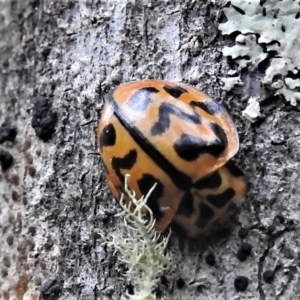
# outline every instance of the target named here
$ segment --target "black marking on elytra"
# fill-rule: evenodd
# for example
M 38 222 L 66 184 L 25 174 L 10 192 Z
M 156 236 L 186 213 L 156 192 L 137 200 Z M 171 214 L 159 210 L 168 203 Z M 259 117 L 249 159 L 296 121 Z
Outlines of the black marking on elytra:
M 180 137 L 174 144 L 174 149 L 180 158 L 187 161 L 192 161 L 197 159 L 201 154 L 205 153 L 210 152 L 210 145 L 207 144 L 207 142 L 196 136 L 183 133 Z
M 194 187 L 198 190 L 207 189 L 213 189 L 217 188 L 222 184 L 222 180 L 221 176 L 218 171 L 216 171 L 212 173 L 202 178 L 201 178 L 194 183 Z
M 225 165 L 225 166 L 231 174 L 232 175 L 236 177 L 240 177 L 244 175 L 244 173 L 237 167 L 233 161 L 228 161 Z
M 145 196 L 154 185 L 156 182 L 156 185 L 154 189 L 150 195 L 147 201 L 147 204 L 152 211 L 155 219 L 158 221 L 163 216 L 163 212 L 160 209 L 159 200 L 162 196 L 164 191 L 164 185 L 156 178 L 153 175 L 149 174 L 144 174 L 142 178 L 137 181 L 141 194 Z
M 225 108 L 220 104 L 212 100 L 208 101 L 201 102 L 195 101 L 191 101 L 190 104 L 192 107 L 196 107 L 195 106 L 203 110 L 207 113 L 211 115 L 214 115 L 226 112 Z
M 223 193 L 215 195 L 209 195 L 207 196 L 207 200 L 213 205 L 216 207 L 220 208 L 225 206 L 235 195 L 235 191 L 231 188 L 226 189 Z
M 209 152 L 216 157 L 218 156 L 224 151 L 228 144 L 228 141 L 226 135 L 224 131 L 219 125 L 215 123 L 211 123 L 210 127 L 211 127 L 217 138 L 214 142 L 209 145 Z
M 114 101 L 114 99 L 110 99 L 114 108 L 114 114 L 120 123 L 124 128 L 130 135 L 140 148 L 151 158 L 153 162 L 161 168 L 171 179 L 175 186 L 182 190 L 188 191 L 192 186 L 192 182 L 191 178 L 181 171 L 176 168 L 164 155 L 157 150 L 154 146 L 142 133 L 138 128 L 132 125 L 132 124 L 122 112 L 118 105 Z
M 151 96 L 152 93 L 157 93 L 160 91 L 154 87 L 145 87 L 135 92 L 126 103 L 126 104 L 130 109 L 141 112 L 142 111 L 146 110 L 149 105 L 152 101 Z
M 111 163 L 112 167 L 122 184 L 124 183 L 124 179 L 125 179 L 124 175 L 121 173 L 121 169 L 130 170 L 135 164 L 137 160 L 137 151 L 133 149 L 134 150 L 130 150 L 125 156 L 120 158 L 118 157 L 113 157 Z
M 195 224 L 197 227 L 203 229 L 211 220 L 214 216 L 214 211 L 208 206 L 204 204 L 201 204 L 199 205 L 200 213 L 199 217 Z
M 195 112 L 191 114 L 189 114 L 183 111 L 175 105 L 167 102 L 163 102 L 159 107 L 158 120 L 153 126 L 151 129 L 151 135 L 155 136 L 163 134 L 170 126 L 170 115 L 174 115 L 180 119 L 184 121 L 185 121 L 196 124 L 201 124 L 201 118 L 198 113 Z
M 179 98 L 183 93 L 187 93 L 187 90 L 179 86 L 164 85 L 164 87 L 163 87 L 166 92 L 170 95 L 175 98 Z
M 100 134 L 99 140 L 100 148 L 101 152 L 103 149 L 103 147 L 114 146 L 116 142 L 116 132 L 114 126 L 111 124 L 107 124 L 103 129 L 101 133 Z
M 176 215 L 182 215 L 186 217 L 190 217 L 194 212 L 193 200 L 194 200 L 193 196 L 191 192 L 186 192 L 182 198 L 178 207 L 177 212 L 176 210 Z

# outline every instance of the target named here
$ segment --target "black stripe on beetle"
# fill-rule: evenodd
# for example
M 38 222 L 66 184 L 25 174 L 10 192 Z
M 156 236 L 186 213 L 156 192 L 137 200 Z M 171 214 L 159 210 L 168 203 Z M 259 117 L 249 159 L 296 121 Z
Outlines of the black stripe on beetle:
M 147 203 L 147 204 L 153 213 L 154 217 L 157 221 L 163 216 L 163 212 L 160 210 L 159 199 L 163 196 L 164 186 L 159 180 L 152 175 L 150 174 L 144 174 L 142 178 L 138 180 L 137 181 L 141 194 L 145 196 L 147 195 L 149 191 L 154 185 L 156 182 L 156 185 L 154 189 L 148 198 Z
M 221 176 L 218 171 L 216 171 L 212 173 L 202 178 L 201 178 L 194 183 L 193 187 L 198 190 L 207 189 L 214 189 L 220 187 L 221 183 L 222 185 L 222 180 Z
M 164 87 L 163 87 L 166 92 L 170 95 L 175 98 L 179 98 L 183 93 L 187 93 L 187 90 L 179 86 L 164 85 Z
M 131 170 L 135 164 L 137 160 L 137 151 L 135 150 L 130 150 L 125 156 L 120 158 L 118 157 L 113 157 L 111 163 L 112 167 L 119 179 L 122 183 L 123 185 L 125 177 L 124 176 L 121 172 L 121 170 Z
M 235 176 L 236 177 L 240 177 L 244 175 L 244 173 L 235 165 L 233 161 L 230 161 L 226 163 L 225 166 L 227 168 L 231 175 Z
M 133 126 L 131 122 L 127 119 L 126 115 L 122 113 L 122 111 L 114 100 L 115 99 L 111 99 L 112 104 L 114 109 L 114 114 L 120 123 L 124 128 L 130 135 L 140 148 L 151 158 L 154 163 L 158 166 L 168 175 L 175 186 L 182 190 L 187 191 L 192 187 L 192 179 L 183 172 L 179 170 L 161 153 L 157 149 L 142 133 L 137 127 Z
M 208 195 L 207 197 L 207 201 L 208 201 L 214 206 L 219 208 L 224 207 L 235 195 L 235 191 L 231 188 L 226 189 L 223 193 L 215 195 Z
M 116 132 L 114 126 L 111 124 L 107 124 L 103 129 L 100 134 L 99 141 L 100 147 L 101 152 L 103 148 L 103 147 L 114 146 L 116 142 Z
M 217 157 L 224 151 L 228 144 L 228 141 L 226 135 L 224 131 L 219 125 L 215 123 L 211 123 L 210 127 L 211 127 L 217 138 L 212 144 L 211 142 L 209 146 L 208 144 L 209 151 L 210 153 L 216 157 Z
M 226 112 L 225 108 L 220 104 L 211 100 L 209 101 L 200 102 L 196 101 L 191 101 L 190 104 L 191 107 L 197 107 L 209 114 L 212 115 L 214 115 Z
M 194 213 L 194 205 L 193 207 L 194 198 L 191 192 L 186 192 L 182 198 L 178 207 L 177 212 L 176 210 L 176 215 L 181 215 L 188 218 L 189 217 Z
M 209 149 L 210 145 L 207 144 L 207 142 L 196 136 L 188 134 L 182 134 L 179 139 L 178 138 L 174 144 L 174 149 L 178 156 L 184 160 L 187 161 L 192 161 L 197 159 L 201 154 L 205 153 L 210 152 Z
M 135 92 L 126 103 L 127 106 L 131 109 L 135 111 L 139 111 L 140 112 L 146 110 L 149 105 L 153 100 L 151 98 L 151 94 L 153 93 L 157 93 L 160 91 L 154 87 L 145 87 L 147 88 L 143 88 Z
M 159 106 L 158 120 L 153 126 L 151 129 L 151 135 L 154 136 L 163 134 L 170 126 L 170 115 L 174 115 L 180 119 L 191 123 L 197 124 L 201 124 L 201 118 L 195 111 L 193 114 L 189 114 L 183 111 L 175 105 L 170 103 L 164 102 Z
M 214 216 L 215 215 L 213 210 L 208 206 L 204 204 L 201 204 L 200 206 L 199 204 L 200 214 L 195 224 L 198 228 L 202 229 L 206 227 L 207 224 L 211 221 Z

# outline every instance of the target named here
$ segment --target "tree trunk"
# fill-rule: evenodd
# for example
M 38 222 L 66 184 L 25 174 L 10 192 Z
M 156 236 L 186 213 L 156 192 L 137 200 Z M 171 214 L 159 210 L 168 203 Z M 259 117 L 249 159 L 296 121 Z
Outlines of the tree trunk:
M 240 115 L 247 103 L 245 97 L 222 92 L 221 79 L 228 69 L 227 60 L 221 56 L 222 47 L 232 40 L 222 38 L 217 28 L 222 7 L 220 1 L 196 0 L 187 1 L 175 0 L 170 1 L 90 0 L 82 1 L 13 0 L 0 2 L 0 125 L 4 123 L 0 130 L 0 160 L 3 168 L 0 178 L 1 262 L 0 299 L 75 299 L 116 299 L 135 288 L 135 282 L 128 283 L 123 275 L 127 267 L 119 261 L 114 249 L 104 244 L 105 238 L 124 231 L 123 219 L 115 216 L 121 209 L 114 203 L 106 186 L 103 168 L 97 150 L 95 130 L 107 92 L 123 82 L 148 78 L 163 79 L 188 83 L 197 87 L 216 99 L 222 100 L 237 124 L 241 145 L 236 161 L 244 171 L 249 181 L 249 189 L 246 200 L 241 207 L 239 223 L 227 238 L 212 241 L 210 247 L 197 245 L 173 233 L 168 248 L 171 252 L 175 270 L 171 277 L 159 284 L 156 291 L 158 299 L 298 299 L 300 294 L 298 270 L 299 266 L 299 193 L 299 107 L 293 108 L 278 98 L 269 98 L 262 108 L 264 117 L 259 123 L 251 124 Z M 238 276 L 244 276 L 250 281 L 247 290 L 238 293 L 234 283 Z M 240 246 L 248 242 L 253 247 L 250 255 L 243 262 Z M 264 272 L 276 268 L 275 277 L 271 283 L 266 283 Z M 241 226 L 250 230 L 248 236 L 242 239 Z M 209 266 L 213 259 L 211 253 L 216 257 L 216 264 Z

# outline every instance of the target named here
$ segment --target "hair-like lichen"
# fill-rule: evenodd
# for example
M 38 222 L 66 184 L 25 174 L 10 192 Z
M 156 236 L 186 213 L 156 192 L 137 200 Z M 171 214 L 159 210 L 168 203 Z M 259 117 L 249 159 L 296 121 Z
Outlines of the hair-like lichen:
M 147 195 L 137 199 L 135 197 L 135 192 L 130 190 L 127 183 L 129 175 L 125 175 L 125 192 L 131 200 L 129 203 L 126 203 L 122 195 L 120 202 L 123 211 L 120 215 L 124 216 L 124 220 L 126 229 L 126 236 L 113 235 L 112 240 L 107 242 L 108 246 L 113 246 L 119 254 L 119 260 L 127 264 L 128 268 L 126 275 L 134 287 L 134 295 L 127 294 L 126 297 L 133 300 L 152 300 L 157 299 L 153 293 L 153 289 L 162 274 L 170 270 L 170 257 L 166 250 L 171 232 L 165 237 L 154 230 L 155 220 L 152 211 L 147 205 L 147 201 L 155 186 L 155 184 L 150 190 Z M 146 218 L 145 209 L 147 214 Z

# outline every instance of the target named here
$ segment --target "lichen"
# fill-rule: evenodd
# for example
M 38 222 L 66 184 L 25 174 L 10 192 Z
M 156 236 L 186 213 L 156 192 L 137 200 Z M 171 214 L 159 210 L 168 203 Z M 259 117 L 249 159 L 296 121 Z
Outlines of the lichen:
M 155 220 L 152 211 L 147 205 L 147 200 L 154 189 L 156 185 L 151 188 L 146 196 L 136 199 L 134 191 L 129 190 L 127 183 L 129 175 L 125 175 L 125 192 L 132 201 L 127 204 L 124 200 L 122 195 L 120 202 L 123 212 L 119 215 L 124 216 L 124 220 L 126 231 L 126 236 L 122 236 L 114 234 L 111 241 L 106 242 L 109 246 L 113 246 L 119 254 L 119 260 L 126 264 L 128 268 L 126 275 L 128 279 L 134 286 L 134 295 L 127 294 L 126 297 L 133 300 L 155 300 L 156 298 L 152 291 L 163 273 L 167 273 L 171 266 L 171 258 L 166 251 L 167 246 L 171 232 L 165 237 L 154 230 Z M 144 209 L 146 209 L 148 217 L 145 217 Z
M 242 113 L 243 116 L 247 118 L 252 122 L 256 121 L 260 116 L 260 106 L 257 98 L 251 97 L 250 97 L 248 101 L 248 104 L 246 108 Z
M 234 86 L 239 85 L 243 85 L 242 80 L 241 82 L 240 76 L 236 76 L 232 77 L 229 77 L 225 78 L 225 77 L 220 80 L 224 83 L 223 88 L 226 91 L 230 91 Z
M 300 97 L 300 81 L 294 79 L 299 75 L 298 71 L 300 68 L 300 53 L 298 50 L 300 46 L 300 25 L 299 10 L 300 6 L 298 1 L 288 0 L 283 1 L 273 0 L 262 1 L 258 0 L 247 1 L 243 0 L 231 0 L 229 6 L 224 8 L 224 13 L 227 18 L 227 22 L 220 24 L 219 28 L 224 36 L 236 32 L 240 33 L 236 38 L 236 45 L 232 47 L 225 47 L 222 53 L 226 56 L 230 56 L 237 61 L 240 69 L 246 68 L 250 65 L 255 67 L 269 56 L 271 60 L 264 77 L 261 82 L 266 85 L 276 93 L 284 96 L 292 105 L 296 105 Z M 272 57 L 269 55 L 272 50 Z

